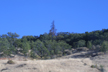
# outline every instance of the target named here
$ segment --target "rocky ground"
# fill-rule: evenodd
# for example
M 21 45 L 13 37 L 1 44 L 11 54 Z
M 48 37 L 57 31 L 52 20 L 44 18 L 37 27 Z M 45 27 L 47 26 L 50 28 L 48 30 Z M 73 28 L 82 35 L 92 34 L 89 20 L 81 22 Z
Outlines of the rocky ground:
M 90 58 L 94 64 L 100 66 L 100 65 L 103 66 L 104 70 L 104 72 L 108 72 L 108 52 L 107 54 L 98 56 L 91 58 Z
M 61 57 L 56 59 L 48 60 L 28 60 L 26 61 L 12 60 L 16 63 L 14 64 L 7 64 L 7 61 L 9 60 L 0 60 L 0 72 L 102 72 L 100 66 L 100 65 L 103 66 L 104 70 L 104 72 L 108 72 L 108 54 L 102 55 L 97 56 L 88 58 L 83 55 L 86 55 L 86 52 L 79 52 L 81 53 L 76 53 L 66 56 Z M 94 67 L 91 67 L 92 66 Z M 98 67 L 95 67 L 96 66 Z

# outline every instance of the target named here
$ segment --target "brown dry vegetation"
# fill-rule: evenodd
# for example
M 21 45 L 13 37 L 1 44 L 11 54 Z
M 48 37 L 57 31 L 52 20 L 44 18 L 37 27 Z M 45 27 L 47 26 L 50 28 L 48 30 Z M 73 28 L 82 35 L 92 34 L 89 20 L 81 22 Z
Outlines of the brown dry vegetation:
M 6 60 L 1 60 L 0 63 L 0 68 L 1 72 L 98 72 L 100 71 L 95 68 L 93 68 L 89 67 L 93 64 L 91 60 L 87 58 L 88 59 L 60 59 L 46 60 L 35 60 L 21 61 L 13 61 L 17 64 L 10 65 L 12 64 L 4 64 L 8 61 Z
M 90 59 L 91 58 L 70 58 L 75 55 L 79 55 L 80 54 L 81 56 L 81 53 L 75 53 L 77 54 L 70 55 L 55 59 L 47 60 L 31 60 L 23 61 L 19 61 L 19 59 L 16 59 L 12 60 L 16 63 L 14 64 L 7 64 L 8 59 L 7 61 L 6 59 L 4 60 L 0 60 L 0 72 L 103 72 L 98 69 L 100 68 L 99 67 L 101 65 L 103 66 L 106 71 L 103 71 L 106 72 L 108 71 L 108 54 L 104 55 L 97 56 Z M 98 67 L 93 68 L 91 66 L 95 65 L 93 66 L 97 65 Z

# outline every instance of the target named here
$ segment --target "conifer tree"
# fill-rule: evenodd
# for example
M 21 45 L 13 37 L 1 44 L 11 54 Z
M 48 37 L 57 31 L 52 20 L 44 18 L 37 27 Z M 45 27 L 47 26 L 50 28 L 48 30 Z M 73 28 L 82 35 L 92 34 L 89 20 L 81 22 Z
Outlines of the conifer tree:
M 3 56 L 9 56 L 11 53 L 11 51 L 9 47 L 10 47 L 10 45 L 7 39 L 5 38 L 0 38 L 0 52 L 4 53 L 3 54 Z
M 104 41 L 102 44 L 101 49 L 102 52 L 106 52 L 108 49 L 108 41 Z
M 26 38 L 24 38 L 22 44 L 22 50 L 23 48 L 22 52 L 26 57 L 28 52 L 30 50 L 30 46 L 29 41 L 28 43 Z
M 87 46 L 90 50 L 92 47 L 92 43 L 89 41 L 88 40 Z
M 54 22 L 53 20 L 51 27 L 49 34 L 50 35 L 52 36 L 52 42 L 54 39 L 55 36 L 56 38 L 56 31 L 54 23 Z

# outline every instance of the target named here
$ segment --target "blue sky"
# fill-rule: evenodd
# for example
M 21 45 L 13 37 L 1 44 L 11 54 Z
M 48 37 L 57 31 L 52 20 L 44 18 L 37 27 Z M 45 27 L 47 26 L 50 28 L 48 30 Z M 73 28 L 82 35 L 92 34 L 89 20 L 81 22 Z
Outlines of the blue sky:
M 52 28 L 50 27 L 53 20 L 55 21 L 55 26 L 57 30 L 57 32 L 68 32 L 81 33 L 85 33 L 86 31 L 90 32 L 96 30 L 108 29 L 108 0 L 0 0 L 0 35 L 5 34 L 7 34 L 7 32 L 11 32 L 13 33 L 15 32 L 20 35 L 20 37 L 29 35 L 33 35 L 39 36 L 40 34 L 49 33 L 49 30 Z

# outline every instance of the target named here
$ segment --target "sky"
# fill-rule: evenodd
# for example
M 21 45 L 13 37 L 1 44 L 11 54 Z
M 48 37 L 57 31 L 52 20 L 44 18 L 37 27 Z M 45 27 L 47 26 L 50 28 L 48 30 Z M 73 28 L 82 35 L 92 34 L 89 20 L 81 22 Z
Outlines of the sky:
M 73 33 L 71 32 L 78 33 L 84 33 L 88 31 L 89 32 L 97 30 L 108 29 L 108 0 L 0 0 L 0 35 L 4 34 L 8 34 L 6 33 L 9 32 L 15 33 L 15 32 L 20 35 L 20 39 L 22 36 L 26 36 L 30 35 L 35 36 L 39 36 L 40 34 L 49 33 L 49 31 L 51 28 L 51 24 L 54 19 L 55 28 L 58 30 L 55 32 L 68 32 Z

